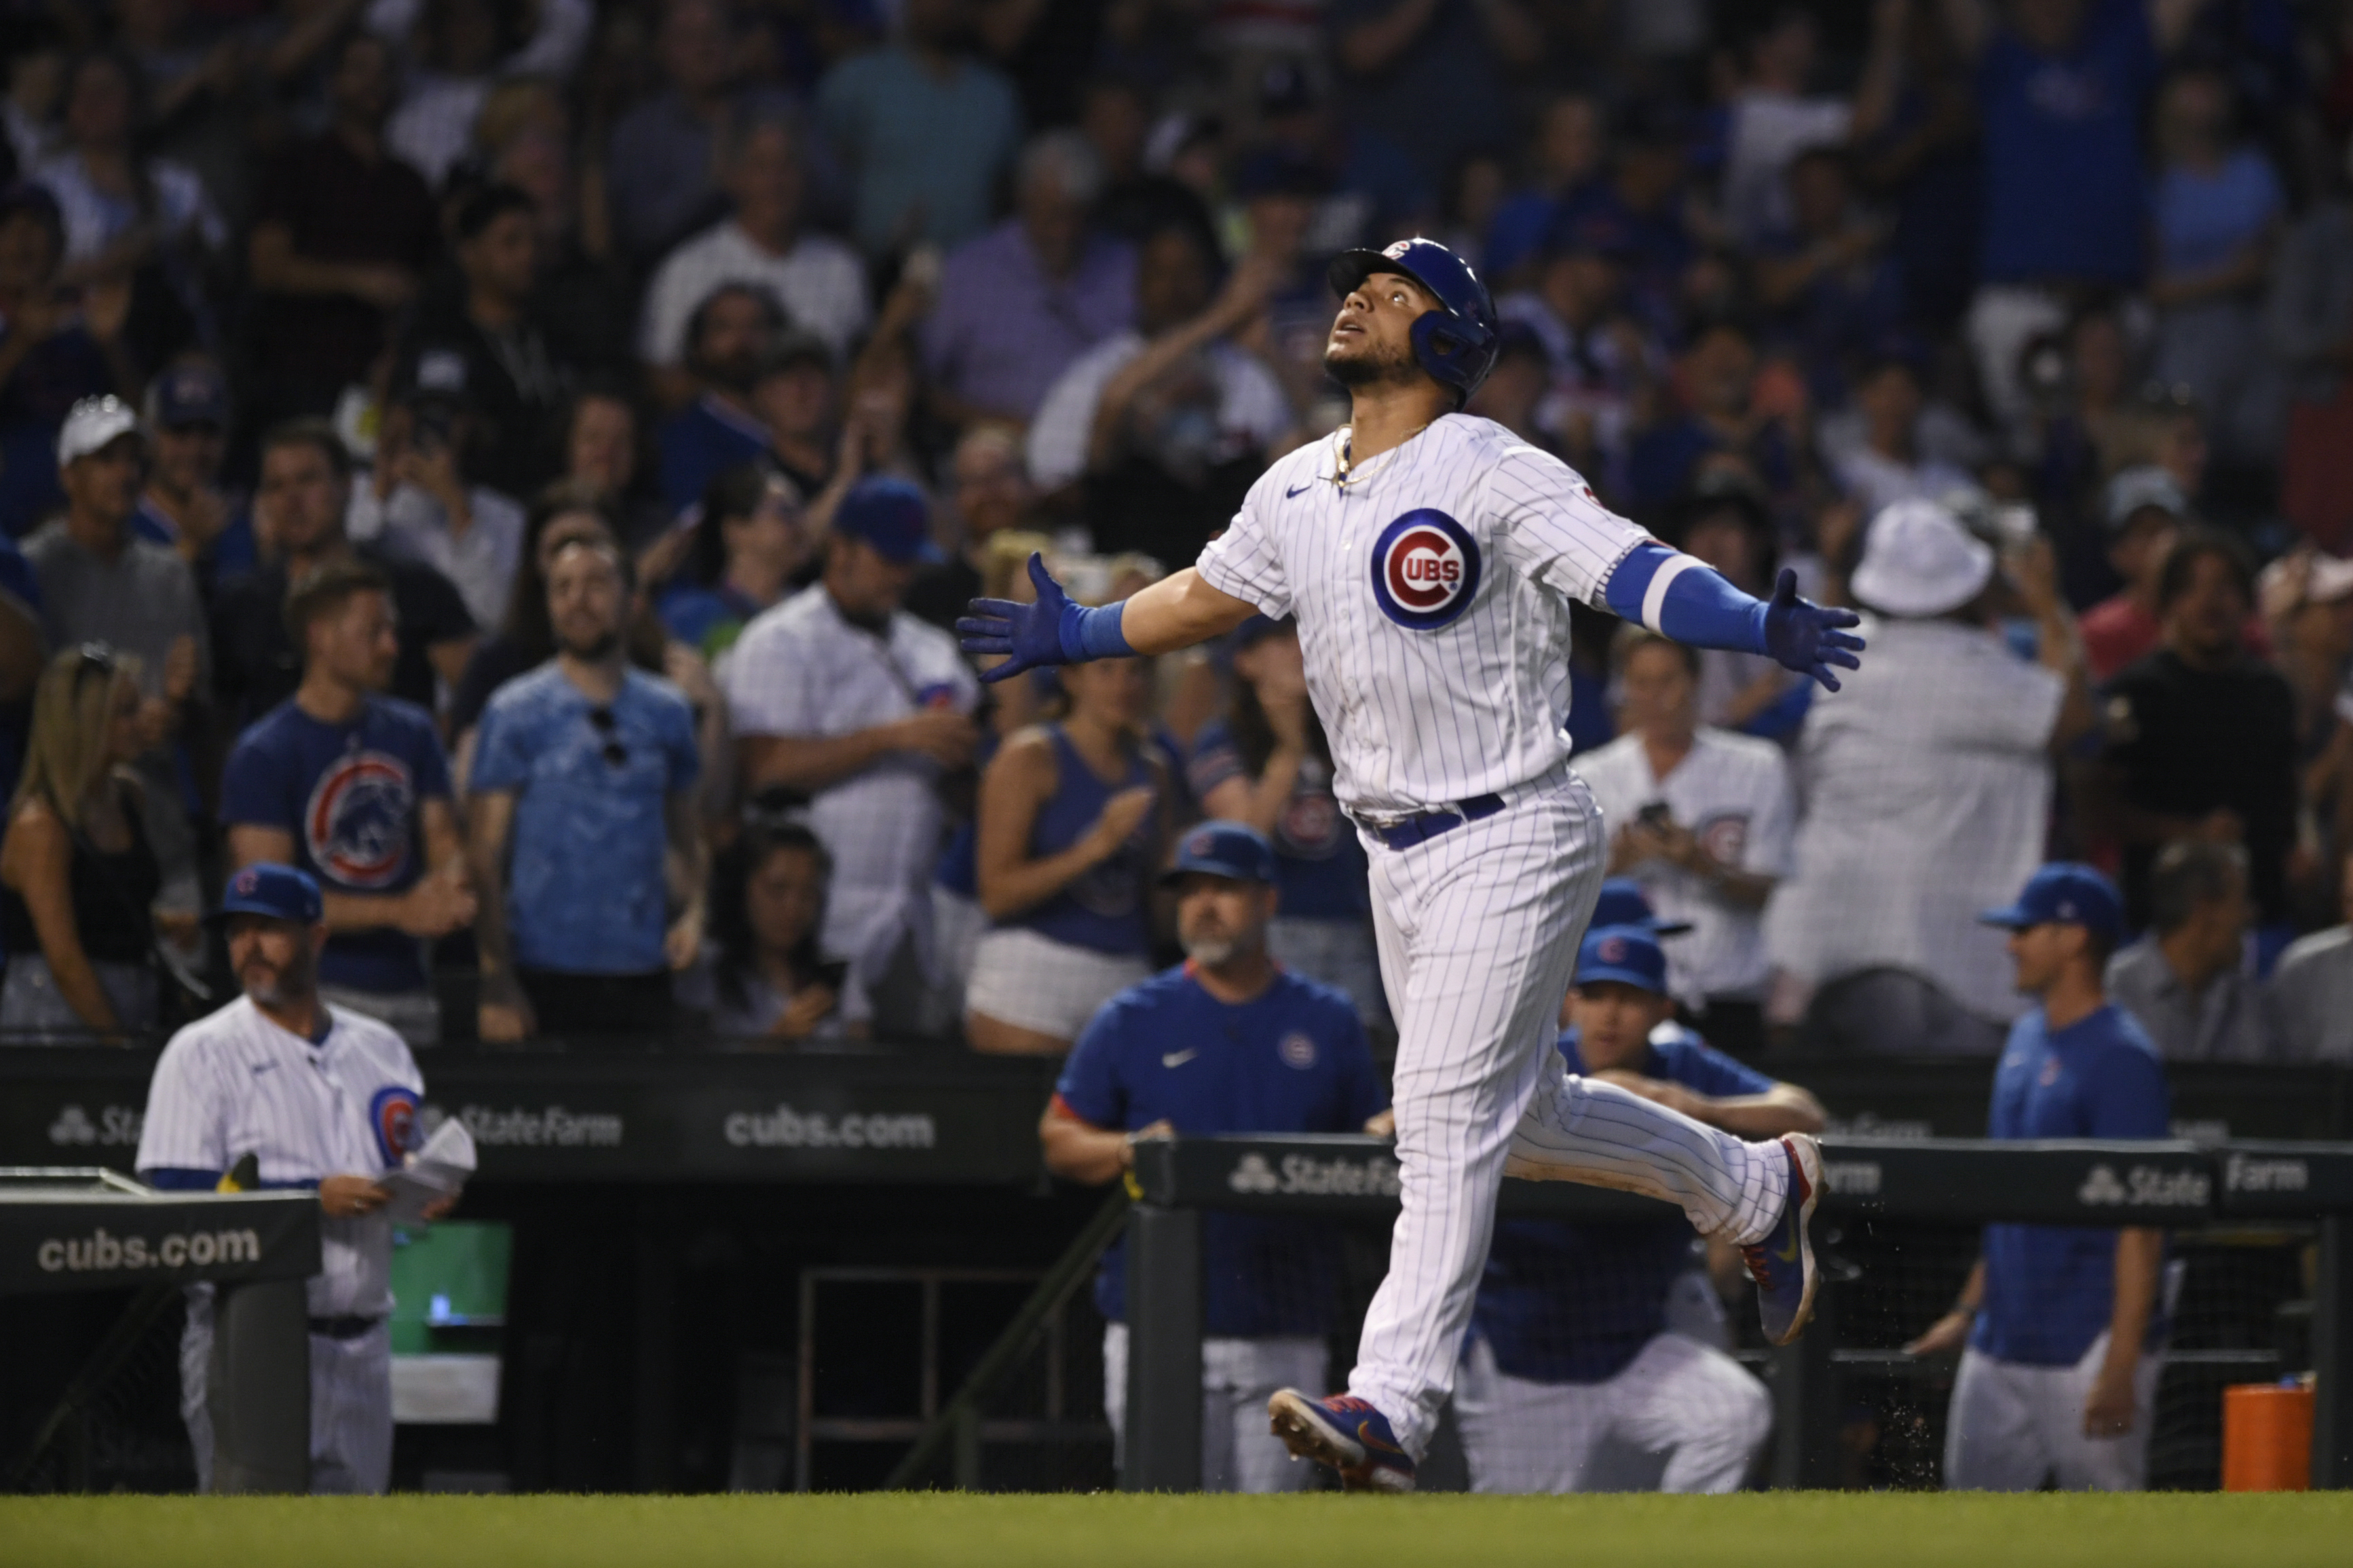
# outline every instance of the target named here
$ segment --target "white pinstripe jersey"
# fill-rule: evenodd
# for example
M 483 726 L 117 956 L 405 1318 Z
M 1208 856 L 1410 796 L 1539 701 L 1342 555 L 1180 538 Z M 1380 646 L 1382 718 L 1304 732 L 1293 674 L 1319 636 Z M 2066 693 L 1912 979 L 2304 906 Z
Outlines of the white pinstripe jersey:
M 1569 598 L 1599 606 L 1615 565 L 1649 535 L 1603 507 L 1576 471 L 1487 419 L 1451 413 L 1395 448 L 1360 464 L 1345 487 L 1336 479 L 1343 432 L 1300 448 L 1274 464 L 1252 487 L 1229 531 L 1203 552 L 1198 570 L 1213 587 L 1298 622 L 1310 693 L 1332 744 L 1337 799 L 1356 816 L 1377 819 L 1410 815 L 1527 784 L 1560 768 L 1567 758 Z
M 374 1175 L 397 1164 L 410 1140 L 424 1084 L 414 1059 L 402 1037 L 380 1022 L 333 1007 L 326 1040 L 314 1044 L 281 1028 L 242 997 L 175 1033 L 155 1065 L 135 1167 L 227 1171 L 247 1152 L 256 1153 L 263 1184 L 314 1183 L 333 1174 Z M 309 1283 L 309 1310 L 316 1316 L 381 1315 L 389 1310 L 390 1222 L 381 1215 L 322 1220 L 322 1268 Z

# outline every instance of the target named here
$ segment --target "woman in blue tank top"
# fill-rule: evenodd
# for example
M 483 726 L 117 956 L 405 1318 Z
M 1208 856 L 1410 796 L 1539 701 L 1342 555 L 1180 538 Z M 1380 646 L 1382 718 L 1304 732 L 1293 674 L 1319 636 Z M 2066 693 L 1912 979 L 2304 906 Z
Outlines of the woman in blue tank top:
M 1063 692 L 1048 710 L 1049 721 L 1010 736 L 981 777 L 977 839 L 977 895 L 993 925 L 976 946 L 966 994 L 966 1037 L 975 1050 L 1002 1054 L 1063 1053 L 1103 1002 L 1150 975 L 1153 888 L 1168 827 L 1169 780 L 1145 740 L 1153 699 L 1152 668 L 1145 659 L 1119 659 L 1071 667 L 1059 672 Z
M 1233 634 L 1231 707 L 1227 718 L 1208 722 L 1197 736 L 1187 773 L 1206 816 L 1246 822 L 1267 837 L 1276 851 L 1281 903 L 1268 931 L 1269 952 L 1286 970 L 1345 991 L 1367 1026 L 1385 1027 L 1388 1023 L 1370 916 L 1367 862 L 1355 826 L 1342 813 L 1333 794 L 1330 749 L 1307 693 L 1296 626 L 1255 616 Z

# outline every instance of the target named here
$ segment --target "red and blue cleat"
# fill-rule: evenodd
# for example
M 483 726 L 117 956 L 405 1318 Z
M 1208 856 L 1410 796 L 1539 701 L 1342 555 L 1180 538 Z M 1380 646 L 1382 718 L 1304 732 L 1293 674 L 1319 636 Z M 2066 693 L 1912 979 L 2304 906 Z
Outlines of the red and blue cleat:
M 1408 1493 L 1415 1489 L 1415 1465 L 1396 1437 L 1388 1419 L 1370 1403 L 1346 1394 L 1314 1399 L 1294 1389 L 1282 1389 L 1270 1397 L 1268 1408 L 1272 1434 L 1281 1438 L 1294 1458 L 1310 1459 L 1336 1470 L 1345 1489 Z
M 1822 1165 L 1819 1142 L 1810 1135 L 1791 1134 L 1781 1139 L 1790 1168 L 1787 1204 L 1773 1229 L 1757 1243 L 1741 1247 L 1742 1257 L 1757 1286 L 1761 1325 L 1765 1338 L 1777 1346 L 1794 1342 L 1812 1316 L 1819 1279 L 1808 1226 L 1822 1187 Z

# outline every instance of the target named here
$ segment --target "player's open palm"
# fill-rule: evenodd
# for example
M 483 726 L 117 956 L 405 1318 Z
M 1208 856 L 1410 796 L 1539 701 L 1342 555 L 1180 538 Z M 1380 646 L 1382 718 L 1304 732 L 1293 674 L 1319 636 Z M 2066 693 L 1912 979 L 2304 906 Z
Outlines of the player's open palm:
M 968 605 L 969 614 L 955 623 L 964 652 L 979 657 L 1003 656 L 1003 662 L 981 673 L 982 680 L 994 683 L 1031 668 L 1071 662 L 1074 655 L 1065 651 L 1062 629 L 1067 612 L 1076 608 L 1046 568 L 1041 553 L 1032 552 L 1027 569 L 1038 596 L 1032 605 L 1007 599 L 976 598 Z
M 1834 668 L 1859 669 L 1865 641 L 1848 629 L 1859 625 L 1860 618 L 1853 611 L 1819 605 L 1798 595 L 1795 572 L 1784 569 L 1766 609 L 1763 640 L 1769 654 L 1786 668 L 1810 677 L 1833 692 L 1841 689 Z

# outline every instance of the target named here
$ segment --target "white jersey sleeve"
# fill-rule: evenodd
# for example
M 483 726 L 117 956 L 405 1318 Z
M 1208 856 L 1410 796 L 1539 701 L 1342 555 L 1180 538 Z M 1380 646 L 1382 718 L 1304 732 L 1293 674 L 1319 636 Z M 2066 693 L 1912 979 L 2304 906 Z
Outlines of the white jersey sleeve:
M 1651 540 L 1646 530 L 1604 508 L 1582 477 L 1556 458 L 1525 445 L 1514 445 L 1499 457 L 1488 476 L 1485 502 L 1501 555 L 1519 575 L 1596 609 L 1605 608 L 1605 588 L 1617 564 L 1638 545 Z
M 134 1166 L 139 1171 L 169 1168 L 225 1172 L 231 1162 L 226 1145 L 227 1118 L 221 1090 L 222 1079 L 216 1053 L 203 1048 L 206 1039 L 185 1029 L 172 1040 L 158 1060 L 151 1082 Z
M 1258 489 L 1246 497 L 1227 531 L 1205 548 L 1196 565 L 1200 576 L 1214 588 L 1231 596 L 1252 603 L 1269 618 L 1282 619 L 1293 614 L 1293 595 L 1284 565 L 1258 512 Z

